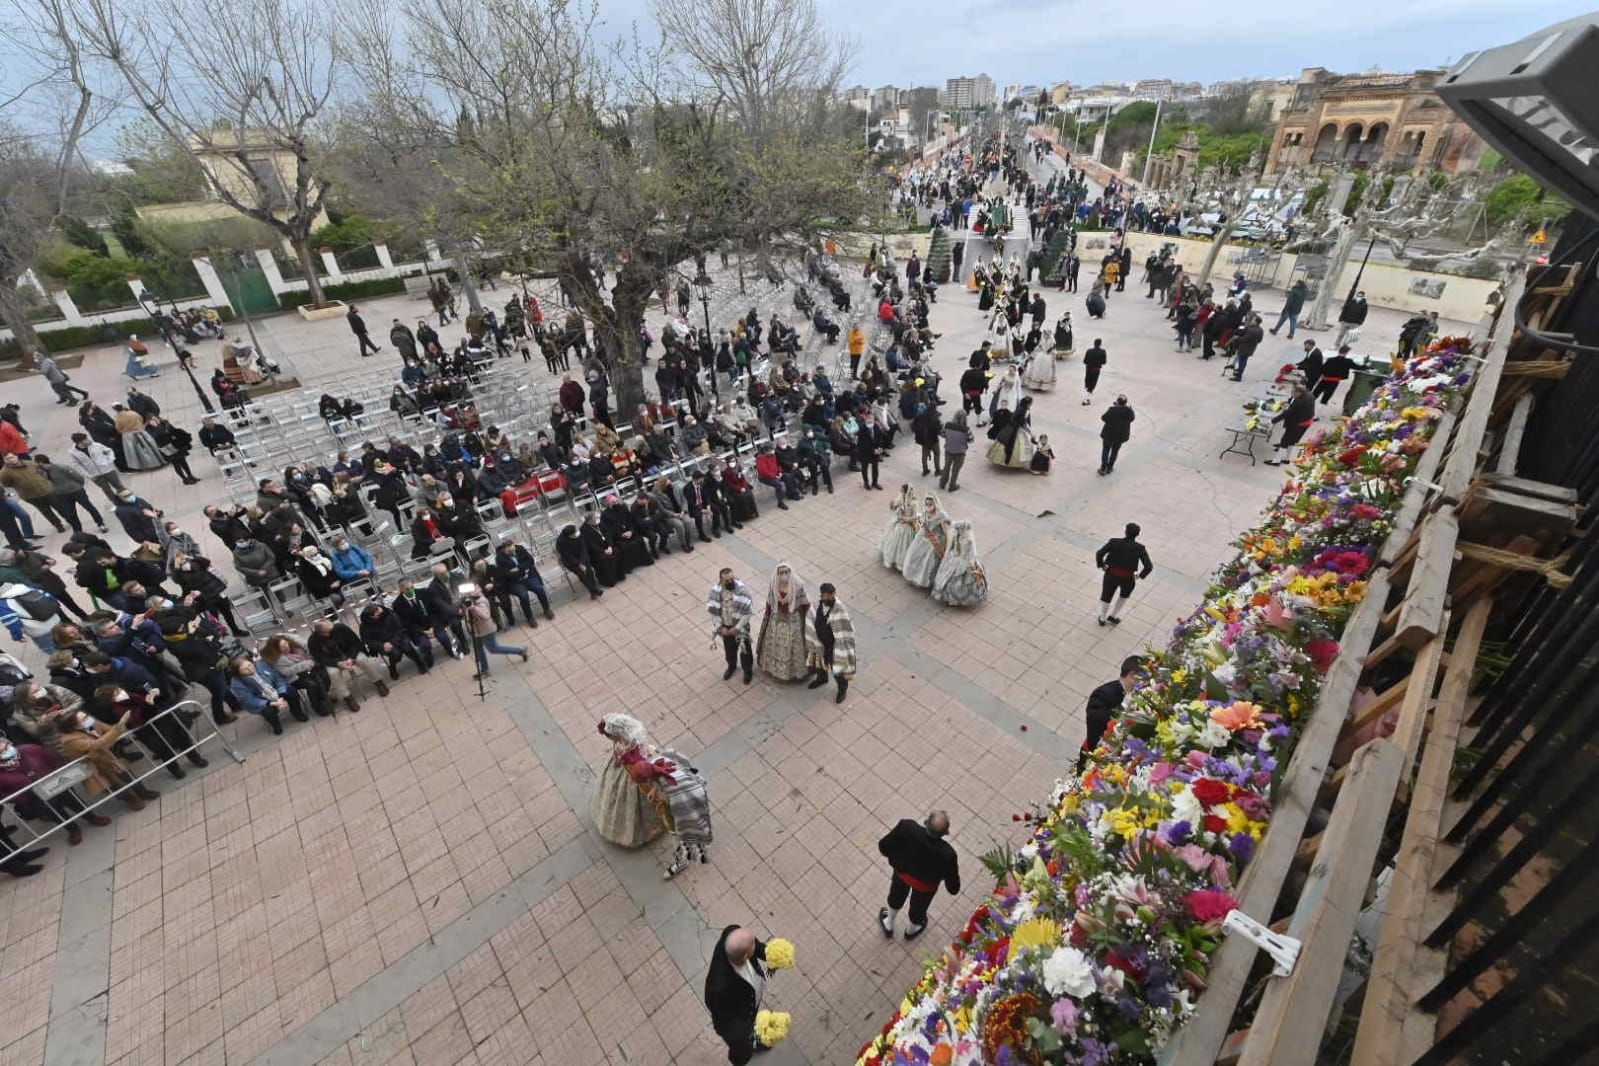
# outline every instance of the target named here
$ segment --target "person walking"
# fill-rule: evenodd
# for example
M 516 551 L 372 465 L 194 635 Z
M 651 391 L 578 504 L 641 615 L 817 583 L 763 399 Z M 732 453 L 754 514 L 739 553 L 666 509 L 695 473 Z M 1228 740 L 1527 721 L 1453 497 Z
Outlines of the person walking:
M 57 533 L 66 532 L 67 527 L 58 514 L 53 486 L 43 470 L 30 458 L 25 460 L 14 453 L 6 453 L 3 457 L 3 464 L 0 468 L 0 488 L 9 489 L 47 519 Z
M 53 463 L 44 453 L 34 453 L 32 458 L 51 484 L 53 495 L 52 505 L 75 532 L 81 531 L 82 527 L 78 516 L 78 508 L 83 508 L 92 518 L 101 534 L 108 531 L 103 517 L 90 500 L 85 490 L 86 480 L 80 471 L 69 465 Z
M 745 1066 L 755 1054 L 769 1049 L 756 1032 L 756 1023 L 769 971 L 766 955 L 767 945 L 758 939 L 751 929 L 730 924 L 723 931 L 713 950 L 704 987 L 704 1001 L 712 1019 L 713 1029 L 728 1047 L 728 1061 L 734 1066 Z
M 77 404 L 78 398 L 87 399 L 89 395 L 87 391 L 70 384 L 70 378 L 59 366 L 56 360 L 52 356 L 40 351 L 34 351 L 34 359 L 37 367 L 58 397 L 57 403 L 71 406 Z
M 1099 744 L 1108 730 L 1116 711 L 1120 708 L 1126 693 L 1131 687 L 1143 665 L 1143 659 L 1136 655 L 1125 658 L 1121 664 L 1119 677 L 1095 688 L 1088 697 L 1085 714 L 1085 738 L 1081 746 L 1076 768 L 1080 775 L 1085 768 L 1090 754 Z
M 1369 312 L 1369 308 L 1363 291 L 1358 291 L 1341 306 L 1338 321 L 1338 330 L 1333 342 L 1335 347 L 1341 347 L 1347 335 L 1353 330 L 1358 330 L 1365 322 Z
M 1349 357 L 1350 345 L 1343 345 L 1338 349 L 1337 354 L 1324 362 L 1319 380 L 1312 392 L 1320 403 L 1330 403 L 1337 390 L 1355 369 L 1354 361 Z
M 1286 294 L 1283 309 L 1276 324 L 1269 332 L 1275 337 L 1286 320 L 1289 327 L 1288 338 L 1293 339 L 1308 292 L 1306 280 L 1300 279 L 1293 284 Z
M 1125 525 L 1124 537 L 1111 539 L 1095 553 L 1095 565 L 1104 572 L 1098 625 L 1119 625 L 1121 612 L 1125 607 L 1135 587 L 1136 580 L 1148 577 L 1153 568 L 1146 549 L 1136 540 L 1142 529 L 1135 522 Z M 1111 606 L 1113 595 L 1119 591 L 1120 597 L 1113 610 Z
M 1130 427 L 1136 416 L 1124 394 L 1119 394 L 1113 405 L 1103 413 L 1101 434 L 1102 446 L 1101 462 L 1097 472 L 1101 476 L 1107 475 L 1113 471 L 1121 447 L 1130 437 Z
M 933 471 L 942 478 L 943 467 L 942 448 L 944 427 L 935 402 L 924 401 L 920 410 L 912 420 L 912 437 L 920 447 L 922 471 L 923 477 L 929 474 L 928 464 L 931 457 Z
M 879 912 L 879 924 L 887 938 L 893 938 L 897 913 L 909 899 L 908 923 L 903 934 L 906 941 L 915 940 L 928 925 L 928 908 L 941 883 L 950 895 L 959 895 L 960 885 L 957 854 L 946 839 L 951 829 L 946 811 L 934 810 L 920 823 L 907 819 L 900 820 L 878 843 L 879 852 L 889 861 L 892 873 L 886 905 Z
M 1284 427 L 1283 437 L 1276 443 L 1274 456 L 1265 461 L 1266 465 L 1279 466 L 1291 463 L 1293 451 L 1315 419 L 1315 398 L 1302 384 L 1294 384 L 1292 398 L 1287 406 L 1270 420 L 1274 423 L 1281 423 Z
M 1084 353 L 1084 393 L 1082 405 L 1092 404 L 1092 395 L 1097 385 L 1101 372 L 1109 360 L 1101 339 L 1096 338 L 1092 347 Z
M 838 686 L 834 703 L 842 703 L 858 667 L 858 654 L 852 620 L 846 608 L 837 598 L 835 585 L 823 582 L 819 587 L 819 597 L 804 618 L 804 640 L 808 666 L 816 673 L 807 687 L 813 689 L 820 687 L 832 676 Z
M 346 318 L 352 333 L 358 338 L 360 354 L 363 358 L 382 349 L 372 342 L 368 334 L 368 327 L 359 313 L 356 306 L 352 304 L 347 311 Z
M 116 453 L 103 443 L 92 441 L 88 435 L 80 432 L 71 435 L 73 445 L 66 457 L 71 466 L 86 478 L 98 486 L 114 506 L 120 501 L 120 495 L 125 488 L 116 465 Z
M 973 438 L 973 434 L 964 410 L 955 414 L 944 428 L 944 466 L 939 475 L 939 487 L 952 493 L 958 490 L 958 478 Z
M 754 608 L 752 596 L 747 586 L 734 576 L 732 568 L 723 568 L 719 573 L 717 583 L 711 588 L 705 607 L 713 622 L 713 635 L 721 638 L 727 664 L 722 680 L 730 680 L 737 669 L 742 666 L 744 684 L 749 685 L 753 679 L 754 662 L 750 626 Z
M 490 652 L 502 655 L 519 655 L 524 663 L 529 661 L 529 653 L 526 647 L 503 645 L 496 639 L 499 630 L 493 619 L 491 609 L 485 595 L 479 592 L 471 592 L 461 597 L 461 607 L 471 634 L 474 652 L 479 672 L 474 679 L 486 678 L 491 674 L 488 658 Z

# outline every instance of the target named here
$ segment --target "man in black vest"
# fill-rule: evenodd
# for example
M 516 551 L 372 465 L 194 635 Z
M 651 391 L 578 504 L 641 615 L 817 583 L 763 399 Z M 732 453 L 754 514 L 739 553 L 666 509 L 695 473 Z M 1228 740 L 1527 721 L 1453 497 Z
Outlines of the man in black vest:
M 1099 744 L 1143 664 L 1142 657 L 1130 656 L 1122 661 L 1119 677 L 1095 688 L 1089 696 L 1086 707 L 1086 726 L 1084 739 L 1077 764 L 1078 774 L 1084 770 L 1090 752 Z
M 766 982 L 765 946 L 749 928 L 731 924 L 725 928 L 713 951 L 704 989 L 704 1001 L 711 1015 L 714 1031 L 729 1046 L 728 1061 L 736 1066 L 748 1063 L 756 1052 L 766 1049 L 755 1034 L 755 1024 Z
M 909 923 L 904 934 L 906 941 L 913 940 L 923 932 L 928 924 L 927 910 L 941 882 L 952 896 L 960 892 L 957 854 L 946 840 L 949 830 L 949 820 L 946 811 L 935 810 L 920 824 L 908 819 L 901 820 L 879 843 L 879 850 L 889 861 L 892 871 L 892 879 L 886 906 L 879 911 L 879 923 L 886 937 L 892 938 L 896 914 L 909 898 Z
M 1138 579 L 1147 578 L 1152 571 L 1152 564 L 1145 548 L 1136 540 L 1142 529 L 1135 523 L 1127 523 L 1124 538 L 1112 538 L 1096 552 L 1095 563 L 1104 573 L 1098 625 L 1119 624 L 1119 615 L 1125 607 Z M 1120 598 L 1113 610 L 1111 606 L 1112 598 L 1119 590 Z

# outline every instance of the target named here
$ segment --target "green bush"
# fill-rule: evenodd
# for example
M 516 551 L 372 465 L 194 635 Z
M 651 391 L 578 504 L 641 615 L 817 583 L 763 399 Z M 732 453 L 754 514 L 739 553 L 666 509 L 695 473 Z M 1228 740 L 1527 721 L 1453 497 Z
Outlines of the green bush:
M 325 300 L 347 302 L 357 299 L 397 294 L 405 291 L 404 279 L 400 278 L 382 278 L 349 283 L 322 286 Z M 305 292 L 282 293 L 278 300 L 285 310 L 297 308 L 311 303 L 309 294 Z
M 1525 209 L 1528 218 L 1535 224 L 1543 224 L 1562 218 L 1569 210 L 1569 206 L 1557 198 L 1548 195 L 1534 178 L 1521 174 L 1514 174 L 1502 180 L 1489 191 L 1486 198 L 1487 222 L 1490 227 L 1497 227 Z
M 144 336 L 157 336 L 155 322 L 147 317 L 123 321 L 42 331 L 38 334 L 48 352 L 58 353 L 88 346 L 116 343 L 133 334 Z M 14 339 L 0 340 L 0 362 L 14 361 L 22 357 L 22 350 Z M 236 317 L 230 307 L 216 307 L 222 321 L 231 321 Z

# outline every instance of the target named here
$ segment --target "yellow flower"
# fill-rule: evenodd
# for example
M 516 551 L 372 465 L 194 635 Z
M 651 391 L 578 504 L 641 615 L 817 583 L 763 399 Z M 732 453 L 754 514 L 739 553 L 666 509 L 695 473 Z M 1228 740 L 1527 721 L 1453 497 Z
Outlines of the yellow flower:
M 778 1012 L 763 1010 L 758 1012 L 755 1025 L 756 1033 L 762 1044 L 770 1047 L 778 1044 L 788 1037 L 791 1025 L 791 1015 L 786 1012 Z
M 1419 421 L 1424 420 L 1430 417 L 1429 410 L 1424 407 L 1417 407 L 1413 406 L 1402 409 L 1400 413 L 1402 418 L 1408 421 Z
M 1172 673 L 1172 683 L 1180 685 L 1185 681 L 1188 675 L 1187 674 L 1186 668 L 1179 668 Z
M 768 967 L 773 970 L 789 969 L 795 965 L 795 950 L 791 942 L 783 938 L 773 938 L 766 943 L 765 961 Z
M 1054 947 L 1062 941 L 1062 932 L 1060 924 L 1048 918 L 1033 918 L 1019 924 L 1012 934 L 1008 952 L 1007 961 L 1014 962 L 1023 950 L 1036 947 Z
M 973 1011 L 969 1005 L 963 1005 L 954 1012 L 952 1019 L 953 1025 L 957 1033 L 971 1033 L 973 1025 Z
M 1141 826 L 1141 820 L 1136 812 L 1123 809 L 1117 809 L 1112 811 L 1107 811 L 1105 817 L 1111 829 L 1125 839 L 1132 840 L 1138 833 Z

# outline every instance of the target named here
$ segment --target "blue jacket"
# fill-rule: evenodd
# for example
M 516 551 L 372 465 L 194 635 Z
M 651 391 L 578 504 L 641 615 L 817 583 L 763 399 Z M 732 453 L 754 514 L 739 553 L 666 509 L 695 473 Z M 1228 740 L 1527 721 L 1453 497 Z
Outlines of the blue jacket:
M 374 558 L 363 548 L 353 543 L 343 549 L 337 549 L 331 553 L 331 560 L 334 571 L 341 580 L 349 580 L 356 577 L 362 571 L 375 572 Z
M 242 708 L 249 713 L 260 714 L 267 708 L 268 702 L 257 686 L 240 677 L 235 676 L 230 680 L 229 688 L 239 701 Z M 290 683 L 268 663 L 263 660 L 256 660 L 255 667 L 257 675 L 268 683 L 281 696 L 286 695 L 290 688 Z

